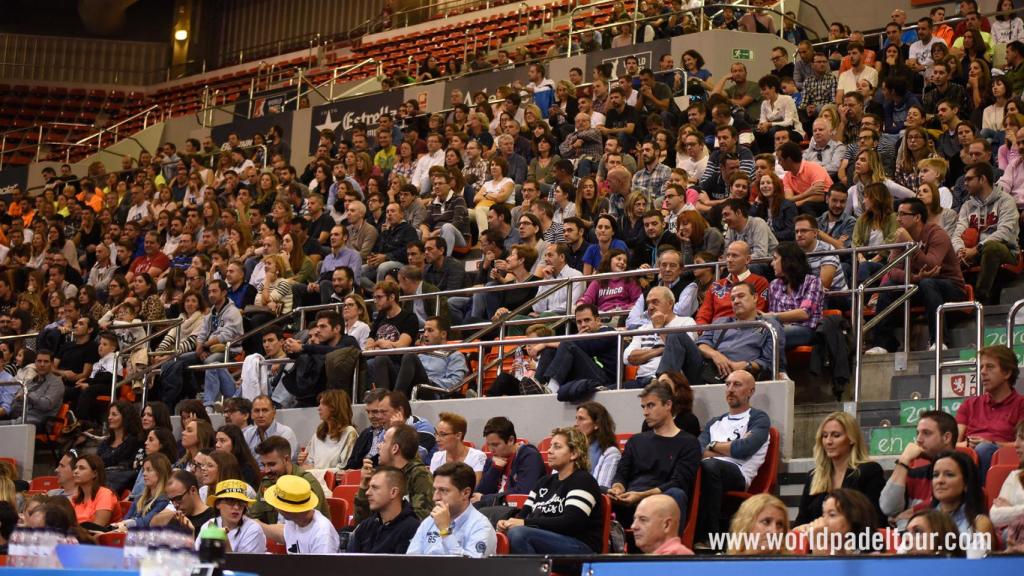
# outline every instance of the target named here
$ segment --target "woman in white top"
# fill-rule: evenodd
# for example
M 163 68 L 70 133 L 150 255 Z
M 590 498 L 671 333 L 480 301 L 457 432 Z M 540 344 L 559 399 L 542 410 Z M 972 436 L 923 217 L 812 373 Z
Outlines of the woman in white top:
M 211 525 L 218 526 L 226 530 L 231 553 L 261 554 L 266 553 L 266 538 L 259 523 L 246 517 L 247 507 L 255 501 L 247 495 L 247 486 L 242 480 L 227 480 L 219 482 L 216 486 L 214 507 L 219 514 L 203 526 Z M 196 539 L 195 548 L 199 549 L 201 543 L 200 539 Z
M 675 166 L 685 171 L 687 175 L 687 179 L 690 184 L 698 184 L 705 171 L 709 156 L 708 150 L 702 137 L 698 134 L 691 132 L 681 136 L 677 149 Z
M 856 157 L 854 168 L 854 172 L 848 192 L 849 197 L 845 212 L 858 218 L 864 211 L 863 198 L 863 191 L 870 183 L 881 183 L 886 187 L 893 198 L 900 200 L 915 197 L 915 192 L 895 182 L 886 176 L 881 159 L 877 151 L 873 150 L 861 150 Z
M 603 405 L 594 401 L 588 401 L 578 407 L 575 417 L 575 428 L 585 435 L 589 442 L 590 468 L 589 472 L 595 478 L 602 489 L 611 488 L 621 455 L 615 433 L 615 424 L 613 418 Z
M 291 282 L 285 278 L 290 272 L 290 267 L 285 257 L 280 254 L 272 254 L 264 257 L 265 269 L 265 279 L 258 283 L 255 305 L 268 308 L 274 315 L 281 316 L 289 314 L 293 306 Z
M 487 456 L 481 451 L 467 446 L 463 443 L 467 428 L 467 422 L 465 418 L 457 414 L 443 411 L 439 416 L 439 421 L 436 427 L 437 450 L 431 458 L 430 467 L 431 473 L 444 464 L 454 462 L 462 462 L 471 467 L 476 475 L 478 483 L 480 481 Z
M 1000 145 L 1006 140 L 1003 131 L 1003 123 L 1006 112 L 1006 106 L 1012 96 L 1012 88 L 1003 76 L 997 76 L 991 79 L 991 95 L 995 101 L 983 109 L 981 130 L 979 135 L 992 141 L 993 145 Z
M 474 196 L 474 206 L 471 210 L 472 215 L 476 220 L 480 231 L 486 230 L 488 226 L 487 221 L 489 207 L 495 204 L 508 204 L 510 208 L 514 205 L 514 198 L 513 194 L 515 184 L 512 179 L 508 177 L 508 165 L 504 158 L 497 156 L 490 161 L 490 171 L 491 179 L 483 183 Z
M 790 96 L 781 93 L 781 82 L 776 76 L 766 75 L 759 80 L 758 85 L 762 92 L 762 102 L 759 122 L 757 128 L 760 138 L 764 138 L 768 135 L 773 135 L 777 129 L 785 129 L 797 132 L 802 137 L 804 133 L 794 100 Z
M 1024 40 L 1024 21 L 1015 13 L 996 15 L 991 23 L 991 39 L 993 43 L 1002 44 L 1007 44 L 1013 41 L 1019 41 Z M 996 12 L 1010 11 L 1015 10 L 1013 0 L 999 0 L 996 4 Z
M 339 389 L 331 389 L 320 394 L 318 412 L 321 421 L 307 445 L 299 451 L 297 462 L 305 470 L 330 470 L 342 468 L 348 460 L 358 433 L 352 425 L 351 401 L 346 391 Z M 323 475 L 314 473 L 317 478 Z
M 345 297 L 342 309 L 342 316 L 345 324 L 344 329 L 344 333 L 356 339 L 361 349 L 363 348 L 370 332 L 369 321 L 369 316 L 367 306 L 363 297 L 357 294 L 352 294 Z

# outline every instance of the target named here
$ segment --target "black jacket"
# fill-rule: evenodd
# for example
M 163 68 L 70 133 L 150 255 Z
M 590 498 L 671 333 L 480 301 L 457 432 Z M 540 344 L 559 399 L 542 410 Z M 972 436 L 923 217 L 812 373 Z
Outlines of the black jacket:
M 359 433 L 355 442 L 349 459 L 345 466 L 345 470 L 357 470 L 362 468 L 364 459 L 369 453 L 373 443 L 375 430 L 372 427 L 368 426 Z
M 390 260 L 408 264 L 406 253 L 407 245 L 411 242 L 418 240 L 418 233 L 408 222 L 404 221 L 397 225 L 381 231 L 373 250 L 374 253 L 384 254 Z
M 420 521 L 409 503 L 405 502 L 399 515 L 390 522 L 386 524 L 382 522 L 379 513 L 375 513 L 357 525 L 349 540 L 348 552 L 353 553 L 384 554 L 404 554 L 407 550 L 411 539 L 417 531 Z
M 334 350 L 350 346 L 358 347 L 358 343 L 352 336 L 342 335 L 337 347 L 324 344 L 305 344 L 300 353 L 290 355 L 295 361 L 293 370 L 286 372 L 283 381 L 286 388 L 296 399 L 300 407 L 316 406 L 318 395 L 326 389 L 326 379 L 324 371 L 326 354 Z

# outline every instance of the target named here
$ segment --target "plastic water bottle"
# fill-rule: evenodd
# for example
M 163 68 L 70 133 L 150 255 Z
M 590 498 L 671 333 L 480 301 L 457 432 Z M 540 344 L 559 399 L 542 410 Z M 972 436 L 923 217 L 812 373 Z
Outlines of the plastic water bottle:
M 525 367 L 525 363 L 521 347 L 516 347 L 514 354 L 514 360 L 513 364 L 514 370 L 514 375 L 517 380 L 521 380 L 524 376 L 526 371 Z
M 227 536 L 225 530 L 218 526 L 212 524 L 204 527 L 199 536 L 200 540 L 199 555 L 200 563 L 207 564 L 214 564 L 218 566 L 222 566 L 225 559 Z
M 21 567 L 25 566 L 25 546 L 26 534 L 29 529 L 25 528 L 16 528 L 13 532 L 9 541 L 8 550 L 8 564 L 13 567 Z

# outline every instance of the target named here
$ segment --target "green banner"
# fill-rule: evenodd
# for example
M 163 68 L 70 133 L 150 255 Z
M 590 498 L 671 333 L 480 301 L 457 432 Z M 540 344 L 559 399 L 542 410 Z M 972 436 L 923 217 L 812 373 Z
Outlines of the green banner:
M 900 413 L 899 424 L 902 426 L 916 426 L 920 419 L 920 414 L 934 409 L 934 400 L 923 399 L 921 400 L 909 400 L 900 402 Z M 955 417 L 956 413 L 963 401 L 963 398 L 944 398 L 942 404 L 942 411 Z
M 1013 349 L 1017 358 L 1018 366 L 1024 366 L 1024 346 L 1015 345 Z M 973 360 L 976 355 L 976 351 L 971 349 L 962 349 L 959 354 L 961 360 Z M 1002 335 L 1001 341 L 997 343 L 1005 342 L 1005 330 L 999 331 Z M 989 342 L 989 334 L 986 332 L 985 342 Z
M 897 455 L 901 454 L 906 446 L 910 443 L 916 440 L 916 427 L 896 426 L 898 427 L 881 427 L 872 429 L 870 435 L 870 443 L 869 454 L 873 456 L 880 456 Z
M 997 344 L 1007 345 L 1006 339 L 1007 337 L 1007 331 L 1005 327 L 986 327 L 984 334 L 984 345 L 989 346 Z M 1015 328 L 1013 347 L 1024 346 L 1024 324 Z

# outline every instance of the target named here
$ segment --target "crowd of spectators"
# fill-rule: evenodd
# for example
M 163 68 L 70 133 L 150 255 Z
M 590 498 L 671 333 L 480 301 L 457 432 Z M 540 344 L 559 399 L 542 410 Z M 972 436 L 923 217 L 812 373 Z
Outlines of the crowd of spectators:
M 619 522 L 633 527 L 636 550 L 680 552 L 674 533 L 686 519 L 698 470 L 716 486 L 702 493 L 699 539 L 730 525 L 720 493 L 748 487 L 768 448 L 767 416 L 749 405 L 756 383 L 785 371 L 785 354 L 773 354 L 771 331 L 726 329 L 728 323 L 760 321 L 772 326 L 785 350 L 822 341 L 827 309 L 854 313 L 842 291 L 901 256 L 903 250 L 869 250 L 886 244 L 919 242 L 905 279 L 900 266 L 882 284 L 913 283 L 930 319 L 942 302 L 973 296 L 983 304 L 997 301 L 1000 266 L 1019 262 L 1024 192 L 1024 39 L 1018 17 L 981 18 L 975 1 L 965 0 L 953 29 L 939 7 L 910 29 L 898 8 L 877 53 L 837 22 L 834 42 L 820 51 L 804 39 L 793 56 L 781 45 L 772 51 L 773 72 L 755 80 L 741 62 L 713 72 L 696 51 L 660 57 L 657 70 L 639 67 L 636 57 L 553 79 L 542 62 L 526 66 L 527 81 L 495 88 L 499 99 L 452 90 L 449 113 L 421 114 L 416 100 L 346 132 L 320 131 L 314 155 L 296 167 L 283 129 L 272 127 L 260 148 L 242 148 L 239 133 L 222 143 L 193 139 L 126 157 L 119 172 L 95 163 L 85 176 L 44 168 L 45 187 L 1 200 L 0 334 L 39 335 L 0 342 L 5 377 L 25 381 L 28 388 L 0 387 L 0 419 L 44 426 L 66 403 L 79 419 L 75 439 L 101 438 L 95 451 L 70 451 L 60 460 L 60 493 L 36 503 L 48 511 L 70 498 L 77 524 L 96 531 L 175 522 L 197 530 L 210 521 L 226 528 L 235 551 L 259 551 L 272 541 L 294 552 L 337 550 L 324 471 L 361 470 L 351 545 L 363 550 L 482 555 L 494 552 L 496 527 L 520 553 L 599 551 L 607 544 L 596 539 L 607 493 Z M 984 395 L 963 404 L 953 430 L 935 414 L 941 445 L 923 440 L 889 481 L 869 457 L 856 421 L 837 413 L 823 420 L 796 524 L 801 532 L 869 529 L 928 504 L 950 517 L 959 532 L 1019 531 L 1020 477 L 1011 474 L 990 515 L 980 494 L 994 452 L 1020 438 L 1024 403 L 1013 389 L 1017 374 L 1012 351 L 981 350 Z M 575 428 L 557 428 L 546 451 L 519 440 L 509 418 L 495 416 L 484 429 L 487 452 L 464 448 L 466 418 L 449 413 L 433 424 L 415 416 L 409 398 L 416 392 L 443 398 L 461 395 L 471 367 L 459 351 L 361 354 L 459 340 L 459 323 L 534 319 L 527 336 L 552 335 L 547 317 L 567 316 L 578 334 L 713 325 L 711 330 L 641 335 L 617 351 L 614 336 L 526 346 L 513 372 L 499 375 L 489 395 L 555 393 L 560 400 L 579 401 L 613 385 L 621 364 L 633 371 L 625 386 L 639 389 L 646 428 L 618 451 L 609 412 L 593 401 L 579 407 Z M 723 382 L 730 411 L 702 429 L 692 416 L 692 385 Z M 312 439 L 300 439 L 274 416 L 277 409 L 315 406 L 322 422 Z M 786 529 L 773 500 L 750 499 L 730 521 Z M 352 426 L 353 377 L 366 360 L 368 426 L 360 432 Z M 597 279 L 553 292 L 520 283 L 634 269 L 647 273 Z M 740 17 L 726 10 L 724 27 L 773 33 L 775 23 L 756 9 Z M 871 354 L 897 351 L 895 314 L 871 333 Z M 140 347 L 148 322 L 181 318 L 181 333 Z M 672 34 L 677 21 L 668 18 L 634 32 L 646 39 Z M 335 304 L 300 325 L 290 312 L 313 304 Z M 131 401 L 146 381 L 153 399 L 141 413 Z M 480 286 L 505 287 L 447 298 L 430 294 Z M 525 505 L 510 517 L 507 496 L 526 494 Z M 180 439 L 170 434 L 170 410 L 183 416 Z M 688 101 L 676 99 L 687 82 L 704 88 Z M 214 431 L 207 414 L 220 410 L 230 423 Z M 1006 43 L 1005 61 L 993 62 L 992 42 Z M 937 516 L 903 518 L 939 529 Z M 230 370 L 217 365 L 243 352 L 244 361 Z M 895 297 L 890 291 L 870 304 L 880 310 Z M 117 501 L 123 491 L 134 497 L 124 513 Z M 154 379 L 137 377 L 154 364 L 162 369 Z M 240 338 L 275 317 L 286 321 Z M 931 346 L 944 346 L 945 335 L 931 330 Z M 826 252 L 849 247 L 863 249 L 852 256 Z M 125 384 L 109 398 L 114 375 Z

